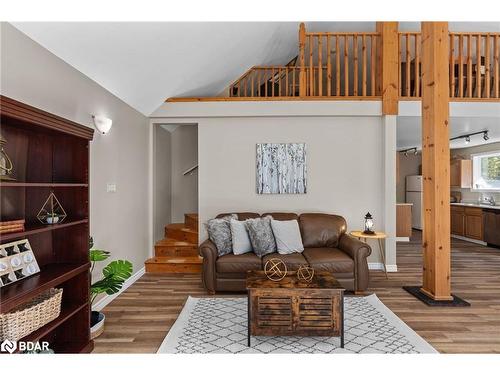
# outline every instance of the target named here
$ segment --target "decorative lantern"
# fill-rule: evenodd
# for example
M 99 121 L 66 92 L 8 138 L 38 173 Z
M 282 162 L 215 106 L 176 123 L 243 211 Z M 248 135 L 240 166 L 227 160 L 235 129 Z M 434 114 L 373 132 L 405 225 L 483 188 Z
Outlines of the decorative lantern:
M 6 144 L 6 140 L 0 135 L 0 180 L 5 181 L 10 181 L 15 179 L 11 177 L 11 175 L 13 171 L 13 165 L 11 160 L 4 150 L 4 145 Z
M 364 222 L 364 229 L 363 233 L 365 234 L 372 235 L 376 233 L 373 230 L 373 219 L 370 213 L 369 212 L 365 215 Z

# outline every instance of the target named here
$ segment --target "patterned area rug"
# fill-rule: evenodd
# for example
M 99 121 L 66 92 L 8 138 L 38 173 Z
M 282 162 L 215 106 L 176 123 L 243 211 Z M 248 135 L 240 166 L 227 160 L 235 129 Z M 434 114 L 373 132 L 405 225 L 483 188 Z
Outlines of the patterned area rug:
M 345 310 L 345 349 L 340 348 L 340 339 L 336 337 L 251 337 L 251 348 L 247 347 L 247 298 L 195 298 L 189 297 L 181 313 L 159 348 L 158 353 L 353 353 L 436 353 L 435 349 L 387 308 L 374 294 L 366 297 L 346 297 L 344 302 Z

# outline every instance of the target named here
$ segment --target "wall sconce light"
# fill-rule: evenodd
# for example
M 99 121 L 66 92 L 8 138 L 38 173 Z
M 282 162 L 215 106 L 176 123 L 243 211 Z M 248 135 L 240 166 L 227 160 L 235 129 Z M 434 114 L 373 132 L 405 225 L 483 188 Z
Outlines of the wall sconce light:
M 112 120 L 103 116 L 98 115 L 94 115 L 92 116 L 95 127 L 100 133 L 105 134 L 109 132 L 112 126 Z

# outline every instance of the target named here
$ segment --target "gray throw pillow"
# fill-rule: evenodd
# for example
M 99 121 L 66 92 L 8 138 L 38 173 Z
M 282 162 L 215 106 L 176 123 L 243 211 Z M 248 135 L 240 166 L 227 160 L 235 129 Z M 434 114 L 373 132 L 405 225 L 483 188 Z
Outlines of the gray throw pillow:
M 255 254 L 261 258 L 266 255 L 271 253 L 276 252 L 276 244 L 271 225 L 272 216 L 267 216 L 263 218 L 249 219 L 248 218 L 245 222 L 249 237 Z
M 297 220 L 288 220 L 284 221 L 272 220 L 271 225 L 276 242 L 277 248 L 279 254 L 284 254 L 301 253 L 304 249 L 301 237 L 299 226 Z
M 221 218 L 208 220 L 207 225 L 206 225 L 209 238 L 214 243 L 217 248 L 219 256 L 223 256 L 232 252 L 232 240 L 230 224 L 230 219 L 237 219 L 237 214 L 231 214 Z

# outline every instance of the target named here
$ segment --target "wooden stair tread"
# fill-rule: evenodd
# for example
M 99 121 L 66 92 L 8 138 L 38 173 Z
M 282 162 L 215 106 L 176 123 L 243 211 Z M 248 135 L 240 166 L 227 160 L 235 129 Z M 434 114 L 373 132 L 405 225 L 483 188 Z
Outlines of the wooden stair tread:
M 196 233 L 197 235 L 198 231 L 196 230 L 188 227 L 183 223 L 173 223 L 171 224 L 166 225 L 167 230 L 168 229 L 179 230 L 186 232 L 192 233 Z
M 198 214 L 196 213 L 188 213 L 186 214 L 185 215 L 185 216 L 193 219 L 198 220 Z
M 164 238 L 156 242 L 155 246 L 159 246 L 178 247 L 184 247 L 197 248 L 198 246 L 197 244 L 189 242 L 176 240 L 177 239 L 168 238 Z
M 182 257 L 154 257 L 147 260 L 146 263 L 177 263 L 198 264 L 202 264 L 203 260 L 203 258 L 199 256 L 186 256 Z

